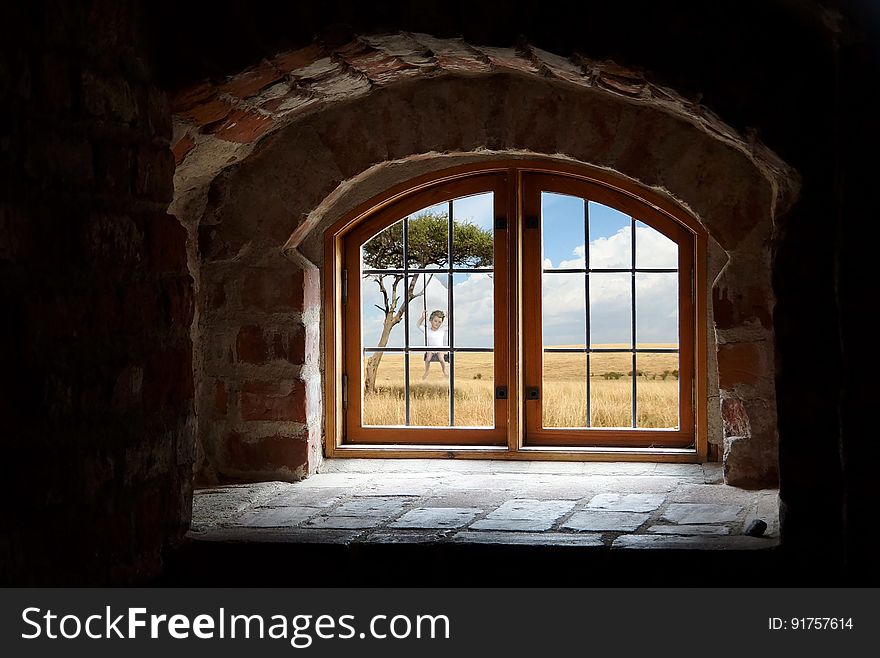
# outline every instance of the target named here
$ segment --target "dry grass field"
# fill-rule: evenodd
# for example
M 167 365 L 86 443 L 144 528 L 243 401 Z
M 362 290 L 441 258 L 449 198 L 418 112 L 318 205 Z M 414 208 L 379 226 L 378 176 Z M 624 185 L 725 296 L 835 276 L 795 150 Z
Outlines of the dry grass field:
M 586 427 L 586 354 L 545 354 L 543 391 L 543 427 Z M 632 423 L 632 354 L 592 354 L 590 383 L 591 427 L 630 427 Z M 669 428 L 678 426 L 678 356 L 674 354 L 639 354 L 637 358 L 637 426 L 644 428 Z M 494 402 L 493 357 L 491 353 L 458 353 L 455 357 L 455 426 L 492 426 Z M 431 363 L 428 378 L 423 381 L 424 365 L 421 352 L 412 352 L 410 368 L 410 424 L 421 426 L 449 426 L 449 387 L 438 363 Z M 405 424 L 404 357 L 400 354 L 385 354 L 379 367 L 376 389 L 363 400 L 364 425 L 384 426 Z

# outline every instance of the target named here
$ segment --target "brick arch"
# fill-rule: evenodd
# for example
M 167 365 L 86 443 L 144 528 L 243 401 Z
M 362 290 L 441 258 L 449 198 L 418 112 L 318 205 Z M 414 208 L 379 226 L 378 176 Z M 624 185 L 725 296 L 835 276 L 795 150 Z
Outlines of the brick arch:
M 394 184 L 458 162 L 491 157 L 551 157 L 609 170 L 676 200 L 702 222 L 717 245 L 713 291 L 720 404 L 719 422 L 729 483 L 762 484 L 776 477 L 776 444 L 770 247 L 776 224 L 797 193 L 797 176 L 761 144 L 741 137 L 706 110 L 648 82 L 640 73 L 576 56 L 566 59 L 526 46 L 515 49 L 478 48 L 458 40 L 403 34 L 364 38 L 328 53 L 317 46 L 279 56 L 220 85 L 203 85 L 175 98 L 176 212 L 189 227 L 200 302 L 196 330 L 200 436 L 212 468 L 228 476 L 298 478 L 310 472 L 321 458 L 320 242 L 323 231 L 346 212 Z

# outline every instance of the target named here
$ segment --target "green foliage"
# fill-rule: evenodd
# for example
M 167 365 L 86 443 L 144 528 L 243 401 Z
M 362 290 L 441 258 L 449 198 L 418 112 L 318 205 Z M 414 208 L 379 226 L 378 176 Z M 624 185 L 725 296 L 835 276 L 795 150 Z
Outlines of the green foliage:
M 408 236 L 409 268 L 448 267 L 448 213 L 423 213 L 410 218 L 408 222 Z M 453 225 L 453 249 L 455 266 L 468 268 L 489 267 L 493 264 L 493 233 L 465 220 L 454 220 Z M 376 235 L 363 246 L 364 266 L 370 269 L 403 269 L 403 221 L 399 221 Z
M 602 377 L 606 380 L 619 380 L 623 375 L 622 373 L 614 371 L 610 372 L 605 372 Z
M 673 370 L 671 373 L 677 381 L 679 378 L 679 372 L 676 368 L 676 370 Z

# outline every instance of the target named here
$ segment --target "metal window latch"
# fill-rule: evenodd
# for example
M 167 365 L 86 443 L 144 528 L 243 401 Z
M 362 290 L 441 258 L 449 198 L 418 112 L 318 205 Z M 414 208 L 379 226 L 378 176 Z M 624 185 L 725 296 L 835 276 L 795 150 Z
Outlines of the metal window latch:
M 345 409 L 347 408 L 348 400 L 348 379 L 347 375 L 343 374 L 342 377 L 342 408 Z
M 526 229 L 539 229 L 539 217 L 535 216 L 528 216 L 525 220 L 525 225 Z
M 507 217 L 497 217 L 495 220 L 494 226 L 496 230 L 507 230 Z
M 508 399 L 508 390 L 506 386 L 496 386 L 495 391 L 495 398 L 499 400 L 504 400 Z
M 536 400 L 540 399 L 539 388 L 537 387 L 527 387 L 526 390 L 526 400 Z
M 348 277 L 347 270 L 342 270 L 342 279 L 341 283 L 342 291 L 342 301 L 344 305 L 347 302 L 348 292 Z

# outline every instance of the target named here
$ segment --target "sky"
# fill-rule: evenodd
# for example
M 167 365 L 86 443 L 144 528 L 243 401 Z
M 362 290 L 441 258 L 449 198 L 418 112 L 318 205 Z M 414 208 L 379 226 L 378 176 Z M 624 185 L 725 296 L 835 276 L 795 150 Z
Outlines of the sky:
M 543 269 L 583 269 L 587 250 L 584 232 L 584 201 L 580 198 L 544 192 L 542 196 Z M 585 341 L 585 274 L 581 273 L 544 273 L 542 285 L 543 315 L 544 346 L 583 345 Z M 636 333 L 639 344 L 678 343 L 677 277 L 675 273 L 640 273 L 636 274 Z M 589 276 L 591 340 L 593 346 L 631 342 L 631 273 L 594 273 Z M 487 274 L 455 274 L 453 278 L 454 344 L 459 347 L 493 347 L 493 278 Z M 589 206 L 589 255 L 592 268 L 630 268 L 631 260 L 631 218 L 609 207 L 590 201 Z M 677 245 L 649 226 L 636 221 L 636 266 L 640 268 L 675 268 L 677 263 Z M 410 316 L 410 345 L 424 345 L 424 329 L 416 326 L 423 307 L 430 313 L 437 308 L 448 314 L 444 327 L 449 328 L 448 280 L 446 273 L 429 278 L 426 295 L 413 301 Z M 362 285 L 362 334 L 364 347 L 378 343 L 384 315 L 372 305 L 382 303 L 376 281 L 365 279 Z M 453 215 L 456 220 L 470 221 L 489 230 L 494 229 L 492 192 L 454 200 Z M 404 347 L 404 326 L 402 322 L 392 330 L 389 347 Z M 444 203 L 429 209 L 444 211 L 449 207 Z M 417 291 L 423 290 L 425 276 L 417 284 Z M 391 276 L 385 278 L 390 289 Z M 402 281 L 399 290 L 402 297 Z

